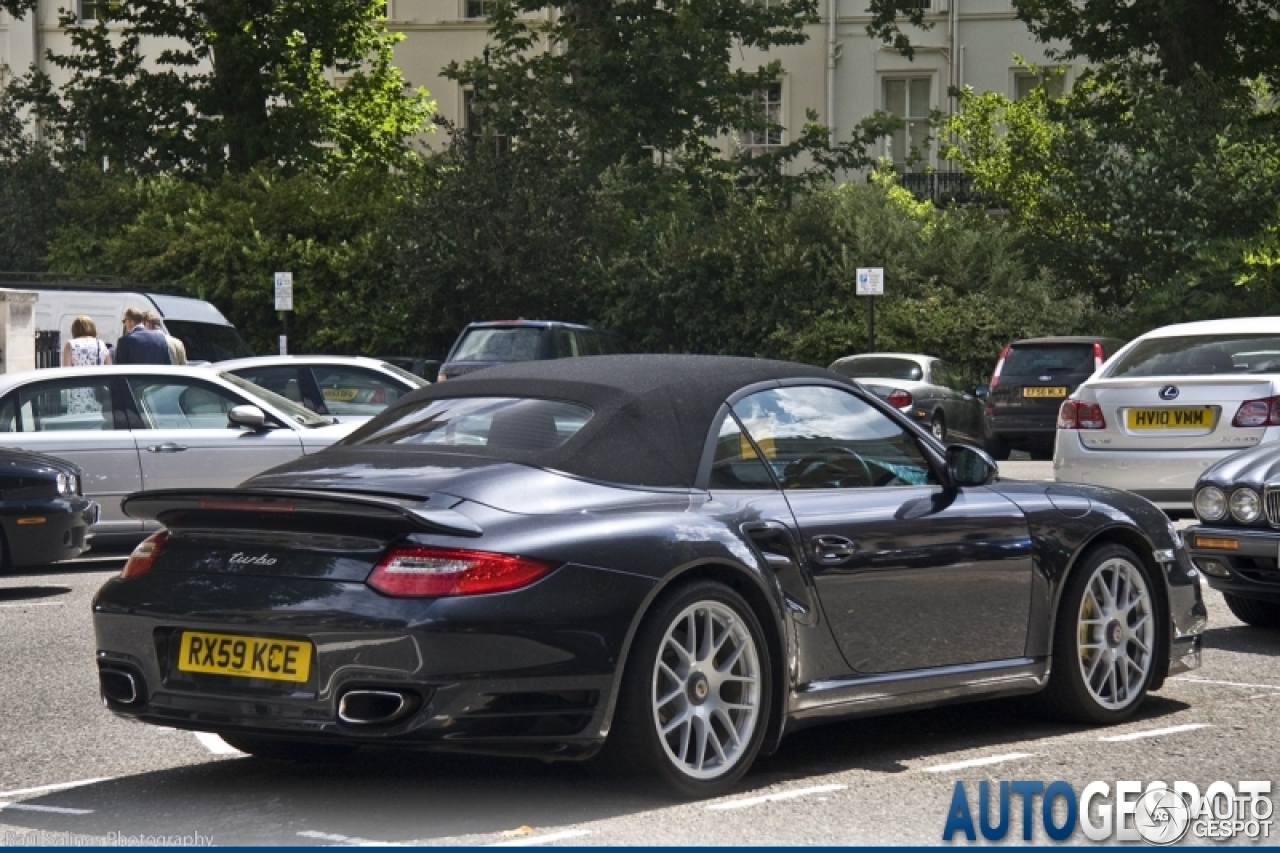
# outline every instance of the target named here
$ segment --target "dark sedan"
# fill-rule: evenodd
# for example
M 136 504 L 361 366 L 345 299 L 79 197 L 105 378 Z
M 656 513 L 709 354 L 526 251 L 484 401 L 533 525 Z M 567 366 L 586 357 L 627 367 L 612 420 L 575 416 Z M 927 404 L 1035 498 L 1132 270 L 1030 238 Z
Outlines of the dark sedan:
M 1200 523 L 1184 531 L 1195 563 L 1203 572 L 1212 588 L 1222 592 L 1226 603 L 1234 615 L 1245 623 L 1259 627 L 1280 628 L 1280 448 L 1273 444 L 1265 444 L 1232 455 L 1205 470 L 1196 483 L 1193 494 L 1193 508 Z
M 83 496 L 80 469 L 73 464 L 57 458 L 24 450 L 0 449 L 0 528 L 3 532 L 2 547 L 4 568 L 45 564 L 77 557 L 87 549 L 87 528 L 97 520 L 98 505 Z
M 781 362 L 698 356 L 606 356 L 501 366 L 414 392 L 333 447 L 253 478 L 238 489 L 145 491 L 126 499 L 128 513 L 165 524 L 99 592 L 93 605 L 102 693 L 111 711 L 157 725 L 215 732 L 238 749 L 268 757 L 319 759 L 370 744 L 582 760 L 648 777 L 687 797 L 720 794 L 787 733 L 823 720 L 1044 690 L 1047 704 L 1064 717 L 1095 723 L 1124 721 L 1168 675 L 1198 666 L 1205 612 L 1189 558 L 1162 513 L 1143 499 L 1096 487 L 996 480 L 990 457 L 967 445 L 944 447 L 885 402 L 834 372 Z

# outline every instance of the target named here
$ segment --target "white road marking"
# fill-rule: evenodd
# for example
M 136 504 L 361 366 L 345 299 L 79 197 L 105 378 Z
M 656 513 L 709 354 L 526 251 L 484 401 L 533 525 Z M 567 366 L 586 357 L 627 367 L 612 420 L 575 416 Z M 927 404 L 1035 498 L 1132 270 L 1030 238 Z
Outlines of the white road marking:
M 845 790 L 847 786 L 840 784 L 829 784 L 785 791 L 777 793 L 713 804 L 707 806 L 707 810 L 729 810 L 745 808 L 769 802 L 789 800 L 813 794 L 824 793 Z
M 990 765 L 1032 757 L 1035 753 L 1013 753 L 987 757 L 922 768 L 923 772 L 939 773 Z
M 243 755 L 243 752 L 231 746 L 215 734 L 204 732 L 194 732 L 196 739 L 210 752 L 216 755 Z
M 1280 686 L 1261 684 L 1245 683 L 1229 681 L 1213 680 L 1192 677 L 1176 676 L 1169 679 L 1172 680 L 1196 684 L 1229 686 L 1250 689 L 1280 690 Z
M 296 834 L 301 837 L 332 842 L 349 846 L 404 846 L 393 842 L 385 842 L 366 839 L 316 831 L 301 831 Z
M 1102 742 L 1121 742 L 1180 733 L 1210 727 L 1210 724 L 1202 723 L 1193 723 L 1159 729 L 1136 732 L 1122 735 L 1098 738 Z
M 95 784 L 102 782 L 113 781 L 115 777 L 100 777 L 88 779 L 47 785 L 22 789 L 0 792 L 0 798 L 5 799 L 35 794 L 39 794 Z
M 486 845 L 492 847 L 514 847 L 537 846 L 563 840 L 582 837 L 591 834 L 589 830 L 577 829 L 563 831 L 546 835 L 527 837 Z
M 18 810 L 49 813 L 79 815 L 92 814 L 93 810 L 33 805 L 17 803 L 0 802 L 0 810 Z
M 28 607 L 51 606 L 63 606 L 66 602 L 59 601 L 55 602 L 36 602 L 22 603 L 0 604 L 0 608 L 13 608 Z

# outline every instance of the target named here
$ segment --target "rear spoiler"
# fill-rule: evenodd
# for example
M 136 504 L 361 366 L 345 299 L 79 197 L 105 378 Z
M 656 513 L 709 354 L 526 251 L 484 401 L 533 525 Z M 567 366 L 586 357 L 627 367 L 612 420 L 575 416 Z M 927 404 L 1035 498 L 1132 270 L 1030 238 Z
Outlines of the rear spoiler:
M 276 488 L 196 489 L 177 489 L 136 492 L 124 498 L 121 506 L 129 516 L 141 520 L 156 520 L 168 528 L 296 529 L 330 532 L 336 528 L 368 531 L 391 528 L 413 532 L 426 532 L 478 537 L 484 531 L 474 521 L 453 509 L 462 499 L 446 495 L 433 495 L 420 502 L 368 495 Z

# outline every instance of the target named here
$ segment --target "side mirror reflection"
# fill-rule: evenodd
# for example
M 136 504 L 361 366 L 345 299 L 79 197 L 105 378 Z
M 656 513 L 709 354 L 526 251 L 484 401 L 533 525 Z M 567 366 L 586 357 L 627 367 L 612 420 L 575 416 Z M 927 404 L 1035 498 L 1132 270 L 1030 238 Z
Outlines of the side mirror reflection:
M 961 487 L 985 485 L 995 479 L 998 473 L 997 465 L 987 453 L 977 448 L 962 444 L 953 444 L 946 447 L 946 462 L 952 482 Z

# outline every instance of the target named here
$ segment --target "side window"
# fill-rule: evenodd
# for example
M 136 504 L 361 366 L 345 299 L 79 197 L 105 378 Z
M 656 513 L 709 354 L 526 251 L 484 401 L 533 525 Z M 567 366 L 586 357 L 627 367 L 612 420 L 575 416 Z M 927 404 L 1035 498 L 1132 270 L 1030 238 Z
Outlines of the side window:
M 237 371 L 236 375 L 261 387 L 280 395 L 313 411 L 324 414 L 323 408 L 317 400 L 311 399 L 304 384 L 304 379 L 299 368 L 291 366 L 263 366 Z
M 602 335 L 595 332 L 577 332 L 579 356 L 589 356 L 602 355 L 606 353 Z
M 711 490 L 720 489 L 738 490 L 745 489 L 775 489 L 776 485 L 764 461 L 760 457 L 735 418 L 731 415 L 726 417 L 721 427 L 717 441 L 708 486 Z
M 87 378 L 40 383 L 19 389 L 15 431 L 28 432 L 76 431 L 86 430 L 101 431 L 114 429 L 113 405 L 109 379 Z M 6 403 L 6 411 L 12 403 Z
M 941 361 L 934 361 L 931 369 L 933 384 L 944 387 L 954 389 L 959 389 L 954 372 L 949 365 Z
M 572 331 L 567 329 L 556 329 L 554 333 L 553 346 L 554 358 L 567 358 L 579 355 Z
M 371 416 L 378 413 L 406 393 L 397 385 L 374 371 L 339 366 L 313 365 L 311 370 L 323 396 L 325 405 L 329 413 L 334 415 Z
M 164 377 L 129 377 L 129 383 L 145 427 L 152 429 L 220 429 L 231 428 L 227 416 L 230 409 L 246 401 L 220 388 L 193 380 Z
M 937 483 L 936 476 L 916 438 L 905 428 L 852 393 L 824 386 L 799 386 L 764 391 L 740 400 L 732 409 L 762 451 L 770 468 L 785 488 L 852 488 L 914 486 Z
M 16 414 L 16 393 L 5 399 L 0 405 L 0 432 L 11 433 L 19 431 Z

